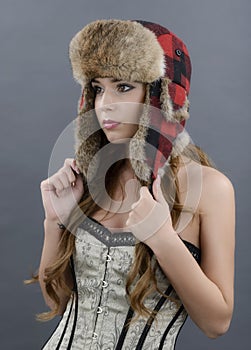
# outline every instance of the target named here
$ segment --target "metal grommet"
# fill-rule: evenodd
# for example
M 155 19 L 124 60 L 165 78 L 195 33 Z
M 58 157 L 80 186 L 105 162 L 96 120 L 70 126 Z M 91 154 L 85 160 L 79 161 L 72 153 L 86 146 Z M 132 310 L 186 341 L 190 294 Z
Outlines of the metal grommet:
M 94 332 L 92 336 L 93 339 L 97 339 L 98 336 L 97 333 Z
M 97 309 L 97 313 L 100 314 L 102 313 L 102 308 L 99 306 Z
M 105 288 L 109 285 L 108 284 L 106 281 L 102 281 L 102 287 Z
M 111 256 L 108 254 L 107 253 L 106 260 L 108 262 L 112 261 L 111 260 Z
M 178 49 L 175 50 L 176 55 L 180 57 L 182 55 L 182 51 Z

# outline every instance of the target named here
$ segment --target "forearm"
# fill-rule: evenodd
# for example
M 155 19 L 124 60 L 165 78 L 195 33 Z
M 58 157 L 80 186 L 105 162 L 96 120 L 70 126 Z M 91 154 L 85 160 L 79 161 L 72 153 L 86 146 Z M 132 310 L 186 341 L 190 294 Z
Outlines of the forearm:
M 62 231 L 58 226 L 56 221 L 44 220 L 44 243 L 41 258 L 39 269 L 39 281 L 43 296 L 47 305 L 52 309 L 54 309 L 55 304 L 49 296 L 46 290 L 44 279 L 45 279 L 45 272 L 46 268 L 53 264 L 56 260 L 60 239 L 61 239 Z M 57 289 L 57 293 L 60 299 L 60 314 L 64 310 L 66 303 L 68 299 L 67 293 L 62 289 Z M 72 276 L 69 266 L 64 273 L 63 277 L 65 281 L 69 288 L 72 288 L 73 284 Z
M 161 267 L 164 272 L 176 291 L 189 315 L 193 320 L 202 330 L 206 335 L 213 338 L 224 333 L 228 329 L 232 313 L 232 298 L 227 299 L 217 285 L 207 277 L 174 230 L 168 236 L 164 226 L 156 235 L 149 239 L 147 243 L 154 252 Z

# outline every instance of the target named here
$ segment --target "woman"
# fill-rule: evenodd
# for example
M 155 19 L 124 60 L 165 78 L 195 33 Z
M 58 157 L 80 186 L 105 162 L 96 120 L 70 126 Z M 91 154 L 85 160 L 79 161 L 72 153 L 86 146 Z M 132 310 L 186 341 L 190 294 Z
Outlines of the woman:
M 45 237 L 38 277 L 45 300 L 52 311 L 41 315 L 41 319 L 51 318 L 57 314 L 63 315 L 58 325 L 43 349 L 174 349 L 178 333 L 188 315 L 208 337 L 214 338 L 226 332 L 231 320 L 233 307 L 234 241 L 234 191 L 231 183 L 224 175 L 214 168 L 205 153 L 193 144 L 184 128 L 189 106 L 187 97 L 190 85 L 191 64 L 187 50 L 183 42 L 167 29 L 156 24 L 140 21 L 102 20 L 90 23 L 72 38 L 69 51 L 74 77 L 81 85 L 82 93 L 79 103 L 76 152 L 76 159 L 67 159 L 63 167 L 55 174 L 40 184 L 45 212 Z

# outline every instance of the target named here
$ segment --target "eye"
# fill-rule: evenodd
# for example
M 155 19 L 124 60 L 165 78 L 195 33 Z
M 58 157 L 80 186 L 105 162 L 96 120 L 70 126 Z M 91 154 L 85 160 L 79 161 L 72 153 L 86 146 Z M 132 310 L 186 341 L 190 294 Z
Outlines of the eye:
M 103 90 L 100 86 L 96 85 L 92 85 L 92 87 L 95 93 L 95 95 L 98 95 L 102 94 Z
M 121 83 L 122 84 L 118 84 L 117 87 L 117 91 L 121 92 L 124 93 L 122 92 L 127 92 L 135 88 L 133 87 L 135 86 L 133 86 L 129 84 Z

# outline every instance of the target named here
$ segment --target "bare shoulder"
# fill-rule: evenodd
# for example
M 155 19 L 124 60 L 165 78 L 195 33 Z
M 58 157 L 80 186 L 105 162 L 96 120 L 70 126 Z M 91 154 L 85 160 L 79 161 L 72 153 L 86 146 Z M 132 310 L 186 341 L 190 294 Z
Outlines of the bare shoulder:
M 227 189 L 233 189 L 233 186 L 229 178 L 221 172 L 218 170 L 214 168 L 206 166 L 202 166 L 202 169 L 203 179 L 205 182 L 205 184 L 210 186 L 211 185 L 222 187 L 222 186 Z
M 206 196 L 207 198 L 214 197 L 224 196 L 228 197 L 233 195 L 234 191 L 233 185 L 229 178 L 217 169 L 206 166 L 202 166 L 202 197 Z
M 185 159 L 180 169 L 179 174 L 179 178 L 181 193 L 188 193 L 189 195 L 190 203 L 188 203 L 191 207 L 195 208 L 195 205 L 200 212 L 206 210 L 211 205 L 215 207 L 229 200 L 233 201 L 234 195 L 234 189 L 232 183 L 228 177 L 218 170 L 212 167 L 202 165 L 192 160 Z
M 225 202 L 230 200 L 232 201 L 234 197 L 234 188 L 232 183 L 228 177 L 218 170 L 214 168 L 206 166 L 202 166 L 202 187 L 201 198 L 200 202 L 201 208 L 205 208 L 210 206 L 210 204 L 217 206 Z

